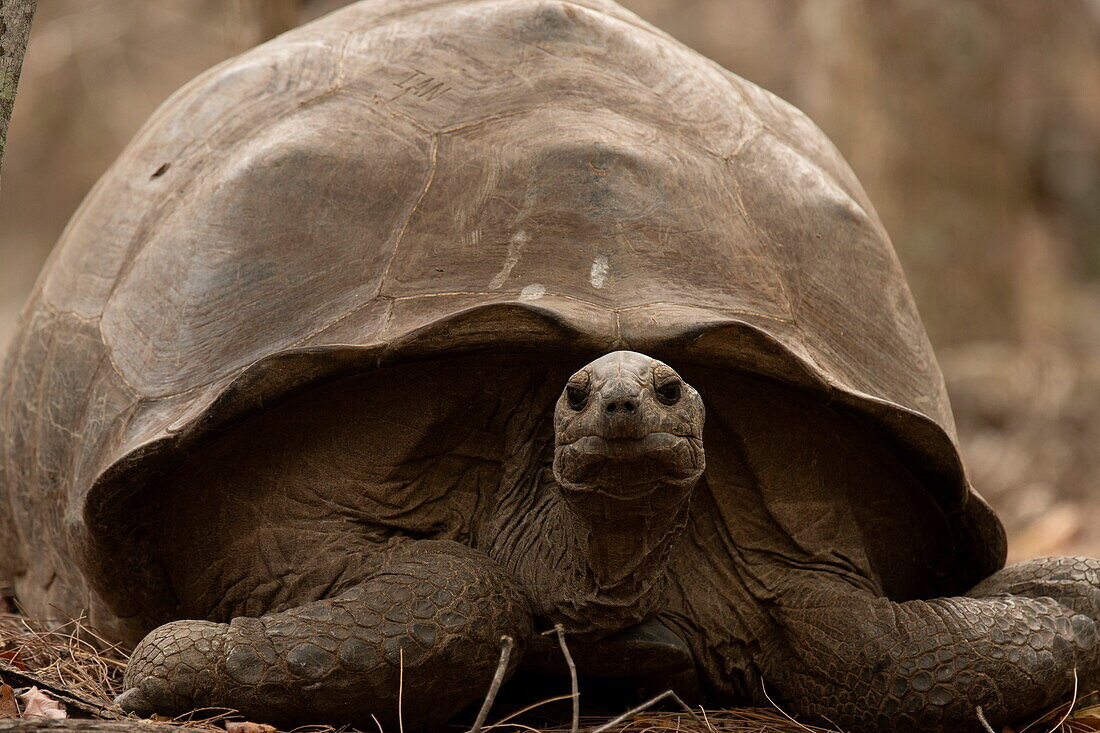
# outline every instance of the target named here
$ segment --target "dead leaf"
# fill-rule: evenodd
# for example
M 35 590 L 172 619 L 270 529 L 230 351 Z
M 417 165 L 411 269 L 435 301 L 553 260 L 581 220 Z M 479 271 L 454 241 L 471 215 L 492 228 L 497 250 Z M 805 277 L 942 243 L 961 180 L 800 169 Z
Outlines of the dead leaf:
M 0 651 L 0 659 L 7 662 L 16 668 L 21 671 L 28 671 L 28 668 L 25 663 L 21 659 L 17 650 L 8 650 L 6 651 Z
M 1077 710 L 1071 715 L 1071 719 L 1100 719 L 1100 705 L 1096 705 Z
M 1081 733 L 1086 733 L 1100 731 L 1100 705 L 1096 706 L 1091 706 L 1074 712 L 1070 717 L 1073 722 L 1071 730 Z
M 18 703 L 14 695 L 13 688 L 7 684 L 2 684 L 0 687 L 0 719 L 9 718 L 16 718 L 20 717 L 20 713 Z
M 245 721 L 231 721 L 226 723 L 226 727 L 227 733 L 276 733 L 276 728 L 270 725 Z
M 67 715 L 59 703 L 51 698 L 44 692 L 35 687 L 31 688 L 19 696 L 24 705 L 23 718 L 37 717 L 51 719 L 65 719 Z

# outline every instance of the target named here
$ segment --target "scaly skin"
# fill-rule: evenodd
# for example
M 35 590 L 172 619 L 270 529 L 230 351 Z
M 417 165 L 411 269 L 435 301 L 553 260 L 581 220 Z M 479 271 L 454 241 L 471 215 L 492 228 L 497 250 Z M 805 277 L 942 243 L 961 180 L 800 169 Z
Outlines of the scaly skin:
M 258 618 L 237 617 L 228 624 L 180 620 L 155 629 L 139 644 L 127 669 L 121 707 L 140 713 L 178 714 L 200 706 L 230 706 L 255 719 L 289 725 L 327 721 L 372 726 L 374 718 L 391 727 L 397 724 L 398 669 L 404 664 L 404 728 L 430 728 L 484 696 L 497 663 L 500 636 L 508 633 L 521 644 L 531 633 L 533 614 L 544 624 L 563 623 L 567 631 L 598 638 L 645 620 L 657 611 L 670 547 L 684 523 L 685 505 L 704 468 L 701 443 L 704 412 L 699 395 L 666 365 L 635 352 L 615 352 L 590 363 L 571 378 L 555 409 L 557 490 L 568 507 L 551 516 L 572 533 L 570 540 L 550 532 L 535 539 L 555 546 L 528 549 L 509 570 L 483 552 L 449 541 L 409 540 L 385 560 L 382 569 L 345 594 Z M 635 519 L 627 533 L 605 529 L 619 519 Z M 512 653 L 517 664 L 524 649 Z
M 521 646 L 532 630 L 527 606 L 515 585 L 492 559 L 466 546 L 445 541 L 409 541 L 377 574 L 343 595 L 257 618 L 235 618 L 228 624 L 191 620 L 176 621 L 155 629 L 137 647 L 125 675 L 126 692 L 118 699 L 122 708 L 139 713 L 180 714 L 204 705 L 236 708 L 248 717 L 288 726 L 319 720 L 339 720 L 363 726 L 375 726 L 372 715 L 387 729 L 397 729 L 397 694 L 403 669 L 404 729 L 415 730 L 437 725 L 485 693 L 497 665 L 501 635 L 511 635 Z M 521 657 L 522 645 L 512 657 Z
M 523 553 L 500 560 L 456 542 L 412 539 L 398 544 L 369 578 L 342 595 L 257 618 L 235 618 L 228 624 L 179 620 L 156 629 L 139 645 L 127 670 L 122 707 L 139 712 L 179 713 L 201 706 L 230 706 L 253 718 L 288 725 L 322 721 L 395 727 L 400 670 L 404 667 L 404 726 L 411 730 L 430 728 L 483 696 L 495 668 L 501 635 L 511 635 L 520 643 L 512 662 L 517 665 L 533 625 L 566 621 L 566 630 L 596 639 L 662 611 L 663 593 L 636 590 L 662 587 L 673 536 L 680 532 L 692 488 L 702 472 L 702 404 L 697 393 L 666 366 L 634 352 L 616 352 L 593 362 L 570 378 L 556 406 L 554 476 L 568 512 L 535 511 L 556 531 L 535 535 Z M 673 624 L 693 649 L 709 688 L 721 691 L 724 681 L 764 679 L 771 693 L 804 717 L 826 719 L 851 732 L 980 730 L 977 707 L 995 727 L 1028 715 L 1067 697 L 1078 669 L 1083 690 L 1100 683 L 1100 559 L 1058 558 L 1022 563 L 994 574 L 962 597 L 894 602 L 883 596 L 873 576 L 835 566 L 800 564 L 764 545 L 733 554 L 749 560 L 725 580 L 753 579 L 740 601 L 704 618 L 683 615 Z M 767 529 L 766 518 L 749 516 L 758 504 L 737 505 L 737 516 Z M 569 542 L 567 530 L 585 535 L 587 542 Z
M 981 731 L 976 708 L 980 706 L 995 729 L 1066 699 L 1072 690 L 1074 668 L 1081 674 L 1080 689 L 1087 690 L 1100 681 L 1100 560 L 1081 558 L 1051 558 L 1017 564 L 993 575 L 962 597 L 896 603 L 823 578 L 800 577 L 804 586 L 791 585 L 779 601 L 778 619 L 786 645 L 761 661 L 765 677 L 790 707 L 812 718 L 825 718 L 854 733 L 877 731 Z

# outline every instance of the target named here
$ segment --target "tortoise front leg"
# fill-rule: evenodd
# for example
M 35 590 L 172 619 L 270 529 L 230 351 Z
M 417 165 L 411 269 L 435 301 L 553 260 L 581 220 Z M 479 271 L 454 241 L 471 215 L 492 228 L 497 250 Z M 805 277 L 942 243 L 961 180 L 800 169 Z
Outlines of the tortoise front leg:
M 763 659 L 764 677 L 789 706 L 807 716 L 827 719 L 851 731 L 980 731 L 978 705 L 995 729 L 1068 699 L 1076 669 L 1083 691 L 1100 681 L 1100 645 L 1097 624 L 1100 619 L 1100 560 L 1065 558 L 1023 563 L 995 574 L 964 597 L 895 603 L 834 580 L 801 576 L 807 586 L 780 594 L 776 615 L 785 643 Z
M 124 709 L 142 714 L 180 714 L 201 706 L 233 707 L 251 719 L 285 725 L 326 722 L 375 727 L 372 716 L 388 729 L 397 729 L 399 685 L 402 689 L 403 724 L 406 731 L 435 726 L 485 694 L 498 662 L 501 635 L 511 635 L 520 646 L 530 634 L 531 622 L 525 599 L 503 569 L 484 554 L 451 541 L 415 541 L 403 546 L 378 573 L 343 595 L 257 618 L 235 618 L 228 624 L 190 620 L 171 622 L 152 631 L 137 647 L 125 673 L 126 692 L 118 699 Z M 513 669 L 521 654 L 513 654 Z

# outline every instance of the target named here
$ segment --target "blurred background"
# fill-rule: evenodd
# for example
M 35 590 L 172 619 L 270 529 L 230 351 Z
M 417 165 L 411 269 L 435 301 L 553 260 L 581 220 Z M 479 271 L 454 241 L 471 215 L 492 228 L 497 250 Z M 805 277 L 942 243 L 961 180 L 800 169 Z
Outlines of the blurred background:
M 1007 521 L 1013 559 L 1049 554 L 1100 554 L 1100 0 L 620 0 L 625 6 L 726 67 L 801 107 L 826 131 L 855 169 L 893 237 L 948 382 L 966 461 L 974 482 Z M 12 335 L 15 317 L 50 249 L 83 196 L 156 106 L 196 73 L 263 40 L 345 4 L 337 0 L 51 0 L 39 3 L 8 141 L 0 203 L 0 349 Z

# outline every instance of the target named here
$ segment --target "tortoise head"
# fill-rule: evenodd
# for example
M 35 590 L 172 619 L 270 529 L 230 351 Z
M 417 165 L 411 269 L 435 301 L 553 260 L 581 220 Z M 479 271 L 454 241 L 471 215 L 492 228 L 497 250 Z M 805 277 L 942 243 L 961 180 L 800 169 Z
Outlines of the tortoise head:
M 555 407 L 555 435 L 554 474 L 568 502 L 582 515 L 591 520 L 616 521 L 635 515 L 664 513 L 684 505 L 705 467 L 702 437 L 705 413 L 700 395 L 666 364 L 634 351 L 616 351 L 591 362 L 569 378 Z

